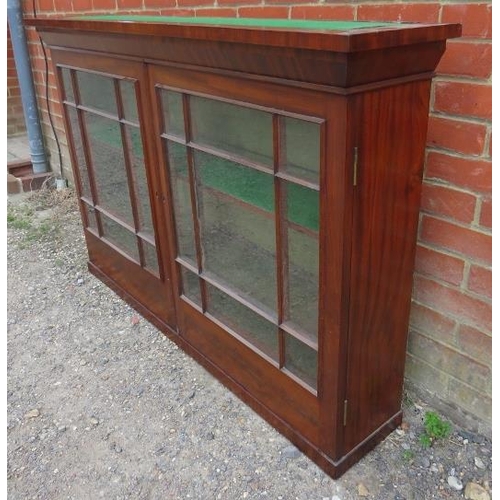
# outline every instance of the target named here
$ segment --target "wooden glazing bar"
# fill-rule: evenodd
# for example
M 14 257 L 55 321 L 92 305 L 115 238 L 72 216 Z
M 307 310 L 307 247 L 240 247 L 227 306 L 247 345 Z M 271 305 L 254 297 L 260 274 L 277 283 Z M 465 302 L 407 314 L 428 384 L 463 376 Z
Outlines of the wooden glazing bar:
M 264 306 L 261 308 L 255 305 L 252 301 L 245 298 L 238 294 L 234 289 L 227 285 L 221 282 L 218 278 L 214 277 L 211 273 L 204 272 L 201 274 L 201 278 L 208 283 L 212 285 L 246 307 L 273 324 L 277 326 L 277 317 L 273 313 L 264 311 Z
M 160 135 L 161 138 L 166 139 L 172 142 L 174 142 L 178 144 L 186 146 L 186 141 L 185 139 L 175 135 L 164 132 L 163 131 Z
M 146 263 L 145 260 L 144 252 L 141 238 L 137 236 L 140 226 L 139 213 L 137 205 L 137 193 L 132 168 L 132 161 L 130 155 L 131 149 L 131 145 L 127 134 L 126 127 L 121 121 L 124 116 L 124 110 L 120 87 L 117 79 L 114 79 L 113 82 L 118 113 L 118 116 L 120 120 L 120 129 L 122 141 L 122 147 L 124 155 L 125 167 L 128 184 L 129 196 L 131 204 L 133 221 L 134 223 L 134 233 L 136 237 L 140 259 L 141 266 L 144 267 Z
M 277 292 L 278 316 L 278 325 L 284 322 L 287 316 L 288 306 L 288 251 L 287 228 L 285 219 L 286 215 L 286 198 L 285 194 L 286 190 L 283 184 L 277 175 L 279 173 L 282 151 L 282 144 L 283 138 L 281 133 L 280 118 L 278 115 L 273 115 L 273 163 L 275 176 L 274 179 L 275 201 L 275 218 L 276 252 Z M 285 338 L 283 332 L 280 327 L 279 334 L 279 365 L 281 369 L 285 364 Z
M 319 184 L 313 182 L 307 181 L 292 175 L 282 172 L 278 172 L 276 175 L 278 178 L 288 182 L 290 182 L 315 191 L 319 191 L 320 189 Z
M 109 119 L 116 122 L 121 121 L 119 116 L 118 114 L 114 114 L 95 108 L 81 104 L 77 104 L 77 108 L 83 111 L 88 112 L 101 117 Z M 113 81 L 116 82 L 116 80 Z
M 154 238 L 152 238 L 150 234 L 142 232 L 143 231 L 138 231 L 137 234 L 140 238 L 148 243 L 152 246 L 156 246 L 156 243 Z
M 105 216 L 110 219 L 117 224 L 121 226 L 125 229 L 134 234 L 135 234 L 135 228 L 126 222 L 103 207 L 99 205 L 95 205 L 94 207 L 97 213 L 99 213 Z
M 198 274 L 203 273 L 203 258 L 199 217 L 198 213 L 197 192 L 197 184 L 193 151 L 187 147 L 188 174 L 191 202 L 192 216 L 196 250 L 198 270 Z M 189 142 L 191 135 L 191 125 L 189 103 L 189 98 L 186 94 L 182 94 L 185 132 L 186 142 Z M 202 307 L 204 313 L 207 309 L 207 300 L 208 300 L 206 287 L 204 281 L 199 278 Z
M 302 329 L 292 322 L 286 321 L 280 324 L 280 328 L 289 335 L 299 340 L 313 349 L 317 351 L 318 349 L 318 341 L 312 337 L 310 333 Z
M 241 156 L 219 149 L 204 145 L 191 141 L 187 145 L 193 149 L 202 152 L 206 153 L 219 158 L 231 161 L 235 163 L 240 164 L 267 174 L 272 174 L 272 168 L 247 159 Z

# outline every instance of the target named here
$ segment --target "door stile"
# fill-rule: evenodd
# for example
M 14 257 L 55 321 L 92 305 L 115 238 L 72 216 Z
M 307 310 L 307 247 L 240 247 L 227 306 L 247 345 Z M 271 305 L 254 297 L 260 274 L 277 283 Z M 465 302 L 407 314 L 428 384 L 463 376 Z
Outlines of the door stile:
M 168 185 L 160 166 L 161 162 L 157 151 L 154 146 L 155 142 L 147 139 L 155 136 L 158 127 L 155 121 L 156 117 L 149 94 L 150 83 L 148 67 L 144 62 L 141 66 L 141 79 L 143 83 L 140 87 L 140 91 L 137 99 L 140 116 L 145 117 L 141 122 L 141 128 L 144 134 L 141 134 L 148 182 L 149 196 L 154 208 L 152 215 L 155 232 L 155 236 L 160 265 L 160 274 L 170 297 L 174 295 L 173 291 L 172 251 L 169 227 L 170 213 L 168 203 Z M 176 329 L 177 317 L 175 300 L 172 300 L 173 316 L 169 326 Z M 153 116 L 153 120 L 145 118 Z
M 144 86 L 145 95 L 144 100 L 147 104 L 149 115 L 152 119 L 148 122 L 148 137 L 153 139 L 148 141 L 152 151 L 154 150 L 156 182 L 155 199 L 160 208 L 161 220 L 164 229 L 160 245 L 165 254 L 165 261 L 164 266 L 170 277 L 170 288 L 174 307 L 176 312 L 174 328 L 176 333 L 180 334 L 184 328 L 182 309 L 182 284 L 179 267 L 176 258 L 178 254 L 177 244 L 176 227 L 173 206 L 173 185 L 168 174 L 170 168 L 167 149 L 164 139 L 160 136 L 164 128 L 164 119 L 161 106 L 157 106 L 160 101 L 159 94 L 159 88 L 151 75 L 151 69 L 148 64 L 144 64 L 145 80 L 148 84 Z
M 321 416 L 322 451 L 338 459 L 341 455 L 344 413 L 344 401 L 347 353 L 345 348 L 348 314 L 348 307 L 344 288 L 348 285 L 348 261 L 350 242 L 350 189 L 345 189 L 349 181 L 346 133 L 348 126 L 348 110 L 344 99 L 339 96 L 325 94 L 326 122 L 323 132 L 326 146 L 323 153 L 320 183 L 322 187 L 320 209 L 320 274 L 319 339 L 320 367 L 318 396 L 320 400 Z

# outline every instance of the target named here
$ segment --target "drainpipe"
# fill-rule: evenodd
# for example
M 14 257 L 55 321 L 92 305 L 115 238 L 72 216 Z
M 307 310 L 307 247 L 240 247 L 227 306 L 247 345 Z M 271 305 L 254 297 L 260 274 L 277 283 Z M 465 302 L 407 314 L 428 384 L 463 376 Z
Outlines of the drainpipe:
M 28 49 L 23 23 L 23 19 L 21 5 L 21 0 L 7 0 L 7 13 L 15 62 L 20 88 L 25 121 L 26 125 L 30 148 L 31 159 L 34 173 L 44 173 L 49 170 L 46 154 L 43 143 L 43 139 L 32 74 Z

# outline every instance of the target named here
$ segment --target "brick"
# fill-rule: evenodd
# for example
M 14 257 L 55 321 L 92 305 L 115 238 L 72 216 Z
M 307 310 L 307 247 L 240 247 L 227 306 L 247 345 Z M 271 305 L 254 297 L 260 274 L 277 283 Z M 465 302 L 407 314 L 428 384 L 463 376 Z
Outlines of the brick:
M 243 3 L 242 0 L 218 0 L 218 5 L 237 5 Z M 244 0 L 245 5 L 254 4 L 260 4 L 262 0 Z
M 18 81 L 17 76 L 15 77 L 7 78 L 7 87 L 10 88 L 15 88 L 19 86 L 19 82 Z
M 457 82 L 450 81 L 448 82 L 442 81 L 435 84 L 435 97 L 433 109 L 440 112 L 458 115 L 482 118 L 491 119 L 492 115 L 492 89 L 490 84 L 481 84 Z
M 36 8 L 37 12 L 51 12 L 55 11 L 54 0 L 38 0 L 36 6 L 37 4 Z M 27 11 L 32 12 L 32 8 Z
M 451 379 L 447 396 L 448 402 L 465 409 L 480 419 L 487 422 L 491 422 L 492 418 L 491 410 L 492 408 L 492 401 L 490 395 L 485 395 L 483 391 L 478 391 L 463 383 L 457 380 Z
M 448 217 L 466 223 L 471 223 L 474 218 L 476 203 L 476 197 L 471 194 L 462 192 L 447 186 L 431 184 L 427 181 L 422 185 L 421 209 L 430 213 L 440 216 Z
M 410 317 L 410 328 L 425 334 L 430 337 L 440 341 L 449 345 L 455 345 L 455 333 L 454 335 L 456 323 L 453 319 L 447 317 L 442 314 L 416 302 L 412 302 Z
M 491 236 L 465 227 L 459 226 L 451 222 L 424 215 L 422 219 L 421 228 L 421 240 L 429 243 L 434 246 L 441 247 L 464 255 L 464 256 L 490 264 L 492 252 L 492 241 Z
M 492 366 L 492 340 L 490 336 L 472 327 L 465 325 L 460 325 L 457 335 L 457 346 L 467 355 L 481 363 L 487 366 Z
M 92 0 L 72 0 L 73 8 L 74 11 L 91 11 L 93 6 L 92 4 Z
M 238 12 L 236 8 L 205 8 L 203 9 L 196 9 L 196 17 L 237 17 L 237 12 Z
M 45 83 L 45 75 L 43 71 L 38 70 L 34 70 L 33 72 L 32 70 L 33 78 L 35 85 L 40 87 L 41 88 Z
M 143 0 L 116 0 L 118 10 L 125 9 L 138 9 L 142 7 Z
M 446 23 L 462 23 L 462 36 L 467 37 L 492 38 L 492 4 L 444 4 L 442 7 L 442 15 L 441 22 Z
M 248 7 L 239 7 L 238 10 L 239 17 L 244 18 L 271 18 L 284 19 L 288 18 L 289 8 L 288 6 L 252 6 Z
M 433 277 L 454 285 L 459 285 L 463 282 L 464 266 L 464 260 L 451 256 L 423 246 L 419 245 L 416 252 L 415 269 L 419 273 Z
M 422 387 L 434 393 L 443 395 L 447 393 L 450 376 L 438 370 L 424 361 L 412 355 L 412 353 L 408 353 L 406 358 L 405 373 L 405 377 L 410 380 L 418 386 Z M 414 333 L 410 332 L 410 336 Z
M 17 71 L 15 66 L 11 67 L 13 66 L 7 68 L 7 78 L 16 79 L 17 79 Z
M 446 51 L 437 67 L 437 73 L 443 74 L 467 76 L 485 79 L 491 77 L 492 67 L 492 47 L 490 43 L 480 42 L 472 42 L 448 40 Z
M 470 155 L 479 155 L 483 152 L 487 130 L 485 125 L 456 120 L 434 116 L 429 117 L 427 140 L 429 145 L 446 149 Z
M 492 198 L 487 198 L 482 201 L 481 206 L 480 217 L 479 221 L 481 226 L 492 229 Z
M 116 4 L 117 0 L 93 0 L 93 10 L 103 10 L 107 11 L 116 9 Z
M 36 42 L 38 45 L 39 37 L 39 36 L 34 27 L 26 27 L 25 30 L 26 37 L 29 45 L 30 41 L 31 43 Z
M 9 93 L 11 98 L 19 98 L 21 94 L 20 88 L 17 86 L 9 88 L 8 89 Z
M 285 4 L 297 4 L 304 3 L 304 1 L 302 0 L 266 0 L 266 4 L 287 3 Z M 248 1 L 244 0 L 245 3 L 248 3 L 246 2 Z
M 146 9 L 150 8 L 151 9 L 158 9 L 166 7 L 173 7 L 177 4 L 175 0 L 144 0 L 144 8 Z
M 177 4 L 179 7 L 190 6 L 214 6 L 215 0 L 177 0 Z
M 418 302 L 438 310 L 442 313 L 455 318 L 460 322 L 474 326 L 483 331 L 491 331 L 491 316 L 492 312 L 490 303 L 480 300 L 461 291 L 441 284 L 417 274 L 414 277 L 414 299 Z
M 429 338 L 414 331 L 409 338 L 408 351 L 416 357 L 425 361 L 434 367 L 466 383 L 475 388 L 486 392 L 491 390 L 491 369 L 479 363 L 475 360 Z
M 456 186 L 466 188 L 479 193 L 490 193 L 492 188 L 492 165 L 491 161 L 480 160 L 471 158 L 463 158 L 436 152 L 430 152 L 427 158 L 425 175 L 427 179 L 437 179 L 448 182 Z
M 392 4 L 370 5 L 363 4 L 358 6 L 357 15 L 357 20 L 403 21 L 420 22 L 439 22 L 440 3 L 390 3 Z
M 162 9 L 160 12 L 161 15 L 168 16 L 187 16 L 185 17 L 195 16 L 195 10 L 193 9 L 183 9 L 171 8 L 169 9 Z
M 473 292 L 484 296 L 490 298 L 492 297 L 492 273 L 491 269 L 472 264 L 470 269 L 468 283 L 468 289 Z
M 349 5 L 314 5 L 304 6 L 292 6 L 290 10 L 290 17 L 294 19 L 341 20 L 354 20 L 355 8 Z

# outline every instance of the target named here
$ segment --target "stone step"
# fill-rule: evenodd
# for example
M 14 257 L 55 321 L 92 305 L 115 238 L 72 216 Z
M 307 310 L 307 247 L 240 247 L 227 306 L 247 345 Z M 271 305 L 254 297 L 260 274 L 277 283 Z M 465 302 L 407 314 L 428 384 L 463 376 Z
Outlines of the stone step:
M 27 192 L 40 189 L 46 180 L 53 176 L 51 172 L 43 173 L 33 173 L 33 170 L 31 160 L 15 160 L 7 164 L 8 188 L 7 190 L 8 194 L 16 194 L 22 192 Z

